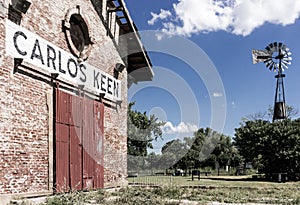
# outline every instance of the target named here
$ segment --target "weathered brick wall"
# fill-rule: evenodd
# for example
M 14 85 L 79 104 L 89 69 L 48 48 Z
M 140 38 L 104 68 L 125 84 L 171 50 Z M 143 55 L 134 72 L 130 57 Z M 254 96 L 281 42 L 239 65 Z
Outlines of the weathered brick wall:
M 8 7 L 9 1 L 2 1 L 0 12 L 0 127 L 0 194 L 18 193 L 41 192 L 49 190 L 49 169 L 49 152 L 54 151 L 48 148 L 49 134 L 49 110 L 47 104 L 47 93 L 52 93 L 52 87 L 48 84 L 25 75 L 18 73 L 13 74 L 13 58 L 6 55 L 5 48 L 5 21 L 8 15 Z M 115 64 L 122 61 L 94 8 L 91 1 L 73 0 L 34 0 L 26 14 L 22 14 L 21 26 L 27 29 L 59 47 L 69 52 L 64 33 L 62 31 L 62 22 L 68 10 L 80 5 L 82 13 L 89 27 L 89 33 L 93 43 L 91 53 L 86 62 L 113 76 L 113 71 Z M 105 138 L 104 145 L 105 186 L 125 185 L 127 172 L 126 148 L 127 134 L 127 74 L 125 69 L 119 76 L 119 80 L 122 80 L 122 102 L 120 106 L 105 106 L 104 131 Z M 31 67 L 35 69 L 40 69 L 33 66 Z
M 2 17 L 0 21 L 1 28 L 0 47 L 0 53 L 1 57 L 0 66 L 0 142 L 0 193 L 9 193 L 32 192 L 43 191 L 48 189 L 48 112 L 46 101 L 46 94 L 51 88 L 47 85 L 33 79 L 17 73 L 13 75 L 13 59 L 5 54 L 5 19 L 7 16 L 7 12 Z

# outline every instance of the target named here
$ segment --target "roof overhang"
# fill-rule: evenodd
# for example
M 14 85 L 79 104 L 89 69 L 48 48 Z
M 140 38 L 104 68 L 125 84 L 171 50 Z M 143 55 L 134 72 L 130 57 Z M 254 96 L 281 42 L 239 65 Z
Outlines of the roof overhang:
M 153 73 L 151 61 L 141 41 L 139 33 L 137 28 L 130 16 L 125 4 L 123 0 L 111 0 L 111 3 L 116 7 L 120 7 L 123 9 L 117 13 L 117 20 L 120 27 L 120 38 L 126 41 L 127 53 L 127 71 L 129 76 L 129 80 L 136 83 L 143 81 L 150 81 L 153 79 L 154 73 Z

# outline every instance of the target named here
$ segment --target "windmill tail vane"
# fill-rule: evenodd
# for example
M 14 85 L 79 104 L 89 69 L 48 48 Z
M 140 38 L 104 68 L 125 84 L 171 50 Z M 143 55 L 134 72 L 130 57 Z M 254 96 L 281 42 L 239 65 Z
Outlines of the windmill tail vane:
M 268 51 L 264 50 L 253 50 L 255 49 L 252 50 L 252 54 L 253 64 L 255 64 L 261 62 L 263 62 L 268 59 L 270 58 L 270 53 Z

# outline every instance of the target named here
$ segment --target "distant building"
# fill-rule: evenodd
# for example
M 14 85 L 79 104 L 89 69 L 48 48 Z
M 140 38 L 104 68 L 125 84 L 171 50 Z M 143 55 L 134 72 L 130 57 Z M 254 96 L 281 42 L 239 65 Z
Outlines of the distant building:
M 150 60 L 139 39 L 138 32 L 122 0 L 93 0 L 89 1 L 75 0 L 58 1 L 54 0 L 38 0 L 29 2 L 25 0 L 2 0 L 0 4 L 0 145 L 0 204 L 5 203 L 15 196 L 38 196 L 73 190 L 94 189 L 127 185 L 127 88 L 134 82 L 151 80 L 153 76 Z M 120 37 L 129 34 L 126 38 Z

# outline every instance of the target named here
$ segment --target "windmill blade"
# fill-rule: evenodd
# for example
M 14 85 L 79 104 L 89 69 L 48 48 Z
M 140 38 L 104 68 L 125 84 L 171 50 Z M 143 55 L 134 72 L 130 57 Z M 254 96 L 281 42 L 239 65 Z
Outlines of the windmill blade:
M 270 47 L 269 46 L 269 45 L 264 48 L 269 52 L 271 51 Z
M 274 46 L 273 43 L 271 43 L 268 45 L 271 50 Z
M 283 63 L 281 63 L 281 67 L 279 67 L 279 64 L 278 66 L 278 71 L 279 69 L 280 68 L 282 72 L 283 71 L 286 69 L 288 68 L 286 67 L 285 67 Z
M 288 65 L 291 65 L 291 62 L 289 61 L 281 61 L 284 63 Z
M 267 65 L 265 66 L 268 67 L 275 62 L 272 61 L 272 59 L 270 59 L 263 62 Z
M 286 70 L 288 67 L 285 63 L 282 63 L 282 68 L 283 66 Z M 284 70 L 283 68 L 282 70 Z
M 262 50 L 252 50 L 252 56 L 253 64 L 255 64 L 260 62 L 264 62 L 266 59 L 271 58 L 270 53 L 268 51 Z
M 271 71 L 272 69 L 273 71 L 273 66 L 272 65 L 267 68 Z
M 271 49 L 271 50 L 273 53 L 277 51 L 277 47 L 273 46 Z
M 268 68 L 271 70 L 273 69 L 275 63 L 272 61 L 271 61 L 267 63 L 266 66 Z
M 288 61 L 292 61 L 292 57 L 288 56 L 287 56 L 283 58 L 283 60 Z
M 286 53 L 289 53 L 290 49 L 286 47 L 284 50 Z
M 270 61 L 266 63 L 266 67 L 268 67 L 274 63 L 271 61 Z
M 292 57 L 285 57 L 281 60 L 286 61 L 292 61 Z
M 270 71 L 271 69 L 271 71 L 275 69 L 275 66 L 273 62 L 269 68 Z
M 291 62 L 292 61 L 287 60 L 282 60 L 282 63 L 289 64 L 290 66 Z
M 282 65 L 287 69 L 289 65 L 291 65 L 292 58 L 291 55 L 292 53 L 288 50 L 290 49 L 286 48 L 285 51 L 286 52 L 284 58 L 282 60 Z
M 265 63 L 267 68 L 271 69 L 269 68 L 275 63 L 271 60 Z
M 264 60 L 264 63 L 272 62 L 272 58 L 268 58 L 270 59 Z
M 278 46 L 278 48 L 283 50 L 283 43 L 279 43 Z
M 287 48 L 285 44 L 283 44 L 282 47 L 283 50 L 287 50 L 285 49 Z

